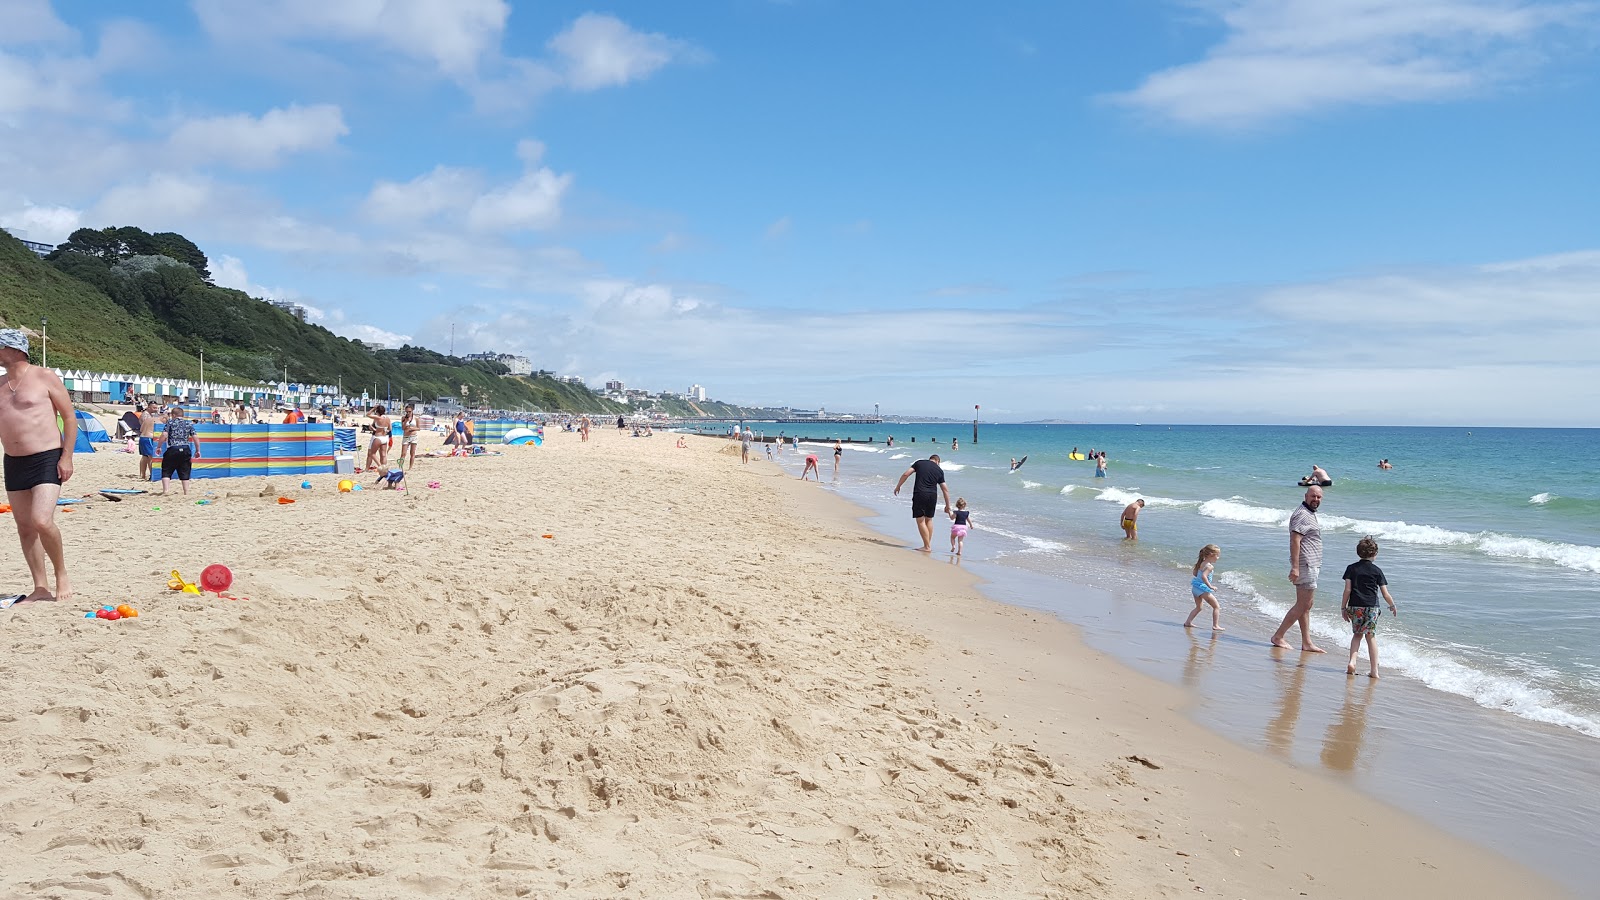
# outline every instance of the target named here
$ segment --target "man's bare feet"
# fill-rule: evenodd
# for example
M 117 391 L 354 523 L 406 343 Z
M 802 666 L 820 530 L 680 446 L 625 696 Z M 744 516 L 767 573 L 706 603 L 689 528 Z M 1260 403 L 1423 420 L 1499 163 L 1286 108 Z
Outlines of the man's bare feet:
M 1308 645 L 1310 644 L 1301 646 L 1301 652 L 1314 653 L 1325 653 L 1326 651 L 1321 648 L 1314 645 Z
M 1354 664 L 1347 667 L 1346 674 L 1352 677 L 1356 672 Z
M 1183 625 L 1184 628 L 1192 628 L 1193 626 L 1191 622 L 1185 622 Z
M 58 598 L 46 587 L 36 587 L 34 590 L 17 602 L 55 601 Z
M 1380 678 L 1379 674 L 1376 672 L 1369 673 L 1369 677 L 1375 680 Z
M 1214 626 L 1213 629 L 1214 632 L 1221 632 L 1226 631 L 1225 627 L 1219 626 Z
M 1287 650 L 1293 650 L 1294 648 L 1284 640 L 1280 638 L 1281 639 L 1276 639 L 1271 642 L 1271 646 L 1275 648 Z

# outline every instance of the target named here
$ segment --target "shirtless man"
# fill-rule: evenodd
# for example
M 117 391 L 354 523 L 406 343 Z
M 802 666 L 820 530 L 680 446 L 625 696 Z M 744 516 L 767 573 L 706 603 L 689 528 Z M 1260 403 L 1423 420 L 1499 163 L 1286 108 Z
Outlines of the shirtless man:
M 366 462 L 366 469 L 371 470 L 387 464 L 388 449 L 392 433 L 392 422 L 383 405 L 374 407 L 368 414 L 372 430 Z
M 0 443 L 4 450 L 4 481 L 25 559 L 34 583 L 31 593 L 0 598 L 0 606 L 8 607 L 16 602 L 69 599 L 72 593 L 64 559 L 62 536 L 53 518 L 62 485 L 71 478 L 77 430 L 75 411 L 62 381 L 51 371 L 30 365 L 28 337 L 18 329 L 0 330 L 0 362 L 7 372 L 0 384 Z M 55 593 L 50 591 L 45 564 L 47 556 L 53 567 L 56 585 Z M 58 431 L 57 415 L 63 426 Z
M 1140 498 L 1126 506 L 1122 513 L 1121 520 L 1121 526 L 1126 534 L 1124 540 L 1137 540 L 1137 519 L 1139 511 L 1145 507 L 1145 500 Z
M 155 426 L 161 419 L 158 403 L 150 402 L 145 405 L 143 413 L 139 416 L 140 428 L 138 446 L 141 481 L 147 482 L 151 480 L 153 462 L 156 452 Z

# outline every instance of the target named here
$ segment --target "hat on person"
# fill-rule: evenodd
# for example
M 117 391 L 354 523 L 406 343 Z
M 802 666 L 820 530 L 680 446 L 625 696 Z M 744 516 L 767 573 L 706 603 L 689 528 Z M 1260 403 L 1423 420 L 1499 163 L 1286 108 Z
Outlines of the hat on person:
M 0 347 L 4 347 L 18 350 L 25 354 L 29 354 L 29 341 L 27 335 L 19 329 L 0 329 Z

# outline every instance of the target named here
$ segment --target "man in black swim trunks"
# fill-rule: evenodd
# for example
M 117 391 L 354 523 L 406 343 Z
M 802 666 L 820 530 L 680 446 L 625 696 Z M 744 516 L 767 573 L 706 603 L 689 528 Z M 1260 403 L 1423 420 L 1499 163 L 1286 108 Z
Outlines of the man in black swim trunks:
M 0 330 L 0 363 L 7 371 L 0 383 L 0 443 L 4 449 L 4 481 L 23 552 L 34 584 L 31 592 L 25 595 L 6 595 L 1 601 L 7 606 L 14 602 L 70 599 L 71 589 L 64 559 L 62 537 L 53 517 L 63 484 L 71 478 L 77 431 L 75 412 L 62 380 L 51 371 L 30 365 L 28 337 L 18 329 Z M 47 556 L 54 569 L 56 588 L 53 594 L 49 588 L 45 564 Z
M 939 457 L 935 454 L 924 460 L 916 460 L 901 476 L 894 489 L 894 493 L 897 497 L 906 480 L 915 475 L 912 497 L 912 514 L 923 542 L 921 552 L 931 552 L 931 540 L 933 532 L 933 518 L 936 513 L 939 493 L 944 492 L 944 512 L 948 516 L 951 510 L 950 499 Z

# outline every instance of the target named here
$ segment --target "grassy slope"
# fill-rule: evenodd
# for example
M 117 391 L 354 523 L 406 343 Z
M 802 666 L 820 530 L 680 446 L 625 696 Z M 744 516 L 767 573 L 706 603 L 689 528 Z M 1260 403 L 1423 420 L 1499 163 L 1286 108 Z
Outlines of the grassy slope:
M 153 321 L 134 318 L 94 288 L 54 270 L 10 235 L 0 230 L 0 320 L 6 326 L 39 331 L 41 317 L 49 317 L 50 361 L 53 367 L 176 376 L 198 377 L 199 358 L 176 349 L 158 336 Z M 33 359 L 40 361 L 40 342 L 34 338 Z

